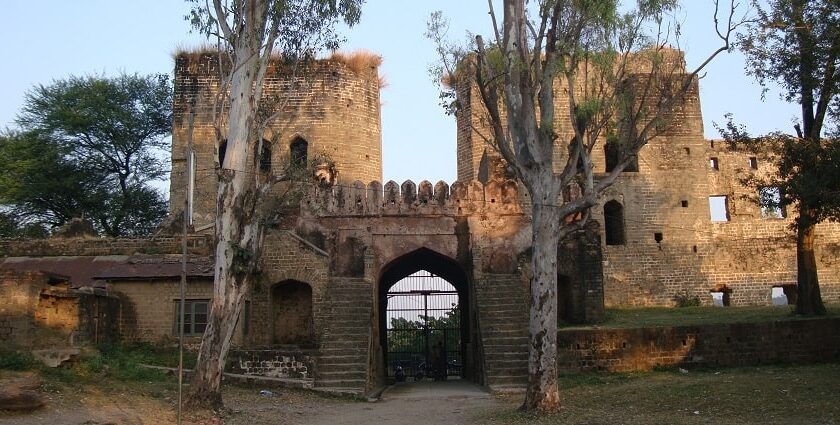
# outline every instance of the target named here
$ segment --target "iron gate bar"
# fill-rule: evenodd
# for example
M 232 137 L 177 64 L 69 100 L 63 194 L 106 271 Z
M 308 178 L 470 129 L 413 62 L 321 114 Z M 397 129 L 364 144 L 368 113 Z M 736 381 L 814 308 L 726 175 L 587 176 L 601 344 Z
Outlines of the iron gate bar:
M 439 343 L 443 344 L 443 352 L 446 362 L 446 374 L 460 375 L 462 371 L 461 335 L 460 300 L 458 294 L 449 282 L 435 275 L 422 271 L 399 280 L 392 288 L 397 290 L 387 292 L 386 317 L 386 340 L 387 374 L 392 377 L 396 367 L 401 366 L 408 376 L 429 376 L 430 368 L 430 356 L 432 345 Z M 439 326 L 443 319 L 451 319 L 444 328 Z M 402 319 L 402 322 L 394 323 L 394 319 Z

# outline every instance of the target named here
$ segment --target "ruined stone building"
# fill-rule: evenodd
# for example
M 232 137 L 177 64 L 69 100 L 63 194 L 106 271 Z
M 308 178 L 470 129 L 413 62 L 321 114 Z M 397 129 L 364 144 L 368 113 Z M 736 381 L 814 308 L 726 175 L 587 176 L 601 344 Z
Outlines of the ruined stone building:
M 327 154 L 334 163 L 338 178 L 330 185 L 315 185 L 294 208 L 283 207 L 283 214 L 271 214 L 274 203 L 267 202 L 269 222 L 258 278 L 247 297 L 235 338 L 233 369 L 243 373 L 310 380 L 314 385 L 363 392 L 382 384 L 400 368 L 412 375 L 422 373 L 431 346 L 442 342 L 449 362 L 449 373 L 494 387 L 523 384 L 527 375 L 527 320 L 531 230 L 521 187 L 491 170 L 493 153 L 475 133 L 482 109 L 477 94 L 467 86 L 459 92 L 463 111 L 458 118 L 458 182 L 382 182 L 379 80 L 376 60 L 323 60 L 312 66 L 310 76 L 292 79 L 281 65 L 271 66 L 266 81 L 266 96 L 286 98 L 280 119 L 265 131 L 263 146 L 271 160 L 260 162 L 260 173 Z M 675 296 L 698 296 L 703 304 L 711 304 L 713 292 L 726 292 L 731 305 L 771 305 L 771 294 L 788 294 L 795 281 L 795 244 L 786 212 L 763 210 L 742 197 L 752 190 L 738 185 L 738 175 L 765 171 L 769 165 L 704 138 L 697 86 L 668 130 L 641 150 L 635 170 L 625 172 L 599 203 L 586 230 L 558 246 L 559 319 L 568 322 L 590 322 L 602 319 L 605 307 L 673 305 Z M 210 260 L 219 156 L 224 154 L 224 143 L 217 146 L 212 114 L 219 78 L 218 59 L 211 54 L 186 53 L 176 56 L 171 191 L 172 212 L 179 212 L 189 196 L 193 228 L 184 330 L 198 338 L 206 325 L 213 275 Z M 124 301 L 122 334 L 128 339 L 156 340 L 177 335 L 177 240 L 160 236 L 142 241 L 83 241 L 70 246 L 52 242 L 0 246 L 7 257 L 34 255 L 123 255 L 96 273 L 97 282 Z M 817 252 L 824 301 L 840 302 L 840 225 L 820 224 Z M 594 158 L 596 170 L 607 172 L 610 156 L 599 151 Z M 187 173 L 187 155 L 194 155 L 192 173 Z

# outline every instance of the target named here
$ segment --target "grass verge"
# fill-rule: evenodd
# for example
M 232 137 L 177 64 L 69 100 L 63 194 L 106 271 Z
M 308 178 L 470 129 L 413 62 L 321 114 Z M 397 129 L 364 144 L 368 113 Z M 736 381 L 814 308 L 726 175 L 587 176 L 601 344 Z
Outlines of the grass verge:
M 737 424 L 829 424 L 840 423 L 840 404 L 837 397 L 837 384 L 840 380 L 840 363 L 798 366 L 772 366 L 693 371 L 686 373 L 675 371 L 659 371 L 635 374 L 577 374 L 560 376 L 563 410 L 556 415 L 536 416 L 518 411 L 522 396 L 507 396 L 501 399 L 505 407 L 481 414 L 477 419 L 477 423 L 490 424 Z

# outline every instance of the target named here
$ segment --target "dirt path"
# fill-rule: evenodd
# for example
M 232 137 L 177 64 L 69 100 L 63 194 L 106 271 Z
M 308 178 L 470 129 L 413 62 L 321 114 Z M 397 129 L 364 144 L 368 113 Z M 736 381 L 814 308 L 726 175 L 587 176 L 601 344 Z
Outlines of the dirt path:
M 463 381 L 428 382 L 406 383 L 389 387 L 378 402 L 367 402 L 325 397 L 306 391 L 273 390 L 269 396 L 260 395 L 260 388 L 231 386 L 224 389 L 223 394 L 227 409 L 217 418 L 212 413 L 189 415 L 184 424 L 267 425 L 272 424 L 309 425 L 343 425 L 387 423 L 392 424 L 472 424 L 476 411 L 497 405 L 496 399 L 476 385 Z M 173 394 L 166 393 L 155 397 L 135 392 L 103 391 L 95 387 L 77 388 L 70 386 L 57 391 L 45 391 L 46 407 L 30 413 L 0 412 L 0 425 L 56 425 L 61 424 L 84 425 L 107 424 L 166 424 L 175 423 Z
M 346 425 L 385 423 L 398 425 L 419 424 L 445 424 L 449 425 L 474 423 L 472 419 L 477 410 L 494 406 L 496 402 L 492 396 L 473 384 L 463 381 L 447 381 L 439 382 L 403 383 L 387 388 L 380 401 L 373 403 L 354 403 L 330 406 L 310 416 L 300 418 L 300 424 L 323 425 L 348 424 Z

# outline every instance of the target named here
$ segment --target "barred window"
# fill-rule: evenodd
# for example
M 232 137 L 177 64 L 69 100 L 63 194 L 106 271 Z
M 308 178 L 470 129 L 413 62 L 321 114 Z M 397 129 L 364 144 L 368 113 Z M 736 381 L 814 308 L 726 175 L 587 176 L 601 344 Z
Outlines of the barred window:
M 183 328 L 184 335 L 189 336 L 199 336 L 203 334 L 207 325 L 209 309 L 209 300 L 185 300 Z M 176 316 L 173 323 L 180 323 L 180 314 L 181 300 L 175 300 L 175 312 Z M 178 329 L 176 325 L 174 333 L 178 334 Z

